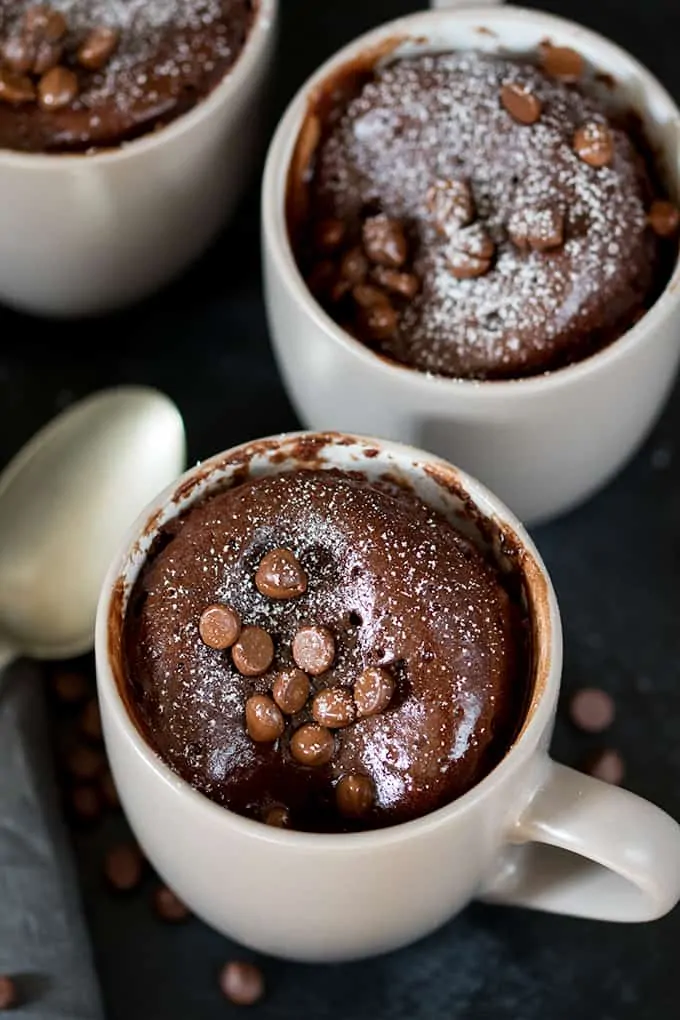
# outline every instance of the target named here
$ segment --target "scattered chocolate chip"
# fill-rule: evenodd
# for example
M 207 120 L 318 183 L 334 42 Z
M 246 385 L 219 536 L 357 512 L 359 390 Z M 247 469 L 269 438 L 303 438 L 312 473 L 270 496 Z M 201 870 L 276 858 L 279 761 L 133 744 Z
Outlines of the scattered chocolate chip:
M 43 75 L 57 66 L 61 61 L 63 54 L 63 46 L 58 42 L 53 42 L 46 40 L 42 40 L 37 46 L 32 70 L 35 75 Z
M 88 783 L 79 783 L 70 792 L 70 806 L 74 816 L 79 820 L 85 822 L 94 822 L 100 818 L 102 810 L 102 803 L 100 793 L 96 786 Z
M 4 1011 L 12 1009 L 19 1005 L 19 998 L 16 983 L 13 978 L 7 975 L 0 975 L 0 1010 Z
M 352 295 L 356 303 L 362 308 L 366 309 L 389 306 L 389 299 L 385 293 L 378 287 L 365 283 L 354 286 L 352 290 Z
M 255 584 L 261 594 L 274 599 L 288 599 L 298 597 L 306 592 L 308 580 L 307 575 L 296 557 L 291 551 L 285 548 L 279 548 L 271 551 L 264 556 L 260 563 L 255 576 Z
M 415 274 L 396 270 L 381 266 L 375 266 L 372 271 L 371 276 L 379 286 L 411 301 L 419 291 L 420 281 Z
M 435 182 L 428 191 L 427 198 L 427 207 L 433 218 L 438 231 L 445 236 L 462 227 L 469 225 L 475 217 L 475 209 L 474 200 L 471 188 L 466 180 L 447 179 Z
M 116 29 L 105 26 L 93 28 L 78 50 L 77 57 L 78 62 L 86 69 L 95 71 L 103 68 L 110 59 L 118 44 L 119 34 Z
M 32 43 L 24 34 L 11 36 L 3 42 L 1 54 L 3 62 L 10 71 L 21 75 L 28 74 L 33 68 L 35 56 L 35 48 Z
M 338 249 L 342 244 L 345 238 L 346 228 L 342 220 L 335 218 L 329 218 L 320 221 L 315 224 L 314 233 L 314 240 L 316 248 L 323 253 L 332 253 Z
M 359 309 L 359 320 L 361 332 L 374 340 L 384 340 L 394 335 L 398 325 L 398 316 L 396 310 L 388 303 Z
M 113 777 L 108 769 L 101 778 L 100 783 L 100 787 L 103 798 L 108 807 L 115 809 L 120 808 L 120 801 Z
M 78 94 L 78 82 L 75 73 L 64 66 L 56 66 L 43 75 L 38 84 L 38 101 L 41 108 L 47 111 L 61 109 L 71 104 Z
M 53 674 L 51 684 L 57 698 L 67 704 L 75 704 L 84 700 L 90 693 L 90 684 L 87 676 L 80 672 L 64 670 L 59 670 Z
M 253 1005 L 261 1000 L 265 991 L 264 979 L 261 971 L 254 965 L 248 962 L 240 961 L 231 961 L 222 968 L 219 977 L 219 985 L 222 992 L 229 1001 L 236 1005 L 248 1006 Z
M 668 201 L 658 200 L 653 202 L 648 214 L 648 222 L 655 233 L 662 238 L 668 238 L 673 236 L 677 233 L 680 226 L 680 210 L 672 203 Z
M 312 676 L 318 676 L 330 668 L 335 658 L 335 642 L 332 634 L 328 628 L 321 626 L 307 626 L 299 629 L 293 640 L 292 647 L 293 659 L 298 667 Z
M 105 876 L 112 887 L 118 891 L 131 891 L 139 885 L 142 879 L 144 864 L 144 859 L 137 845 L 132 843 L 121 843 L 109 849 L 106 855 L 104 865 Z
M 221 604 L 214 604 L 204 609 L 199 622 L 199 633 L 202 640 L 208 647 L 217 650 L 222 650 L 232 647 L 241 633 L 241 618 L 237 611 L 230 606 Z
M 569 704 L 569 712 L 571 720 L 579 729 L 589 733 L 600 733 L 612 725 L 615 717 L 615 705 L 613 699 L 606 691 L 596 688 L 583 688 L 575 692 Z
M 353 694 L 358 717 L 363 718 L 379 714 L 387 708 L 394 694 L 395 684 L 392 676 L 388 671 L 380 667 L 367 667 L 356 681 L 353 688 Z
M 271 805 L 265 812 L 263 818 L 264 823 L 272 827 L 287 828 L 291 828 L 291 822 L 290 813 L 284 805 Z
M 284 714 L 293 715 L 301 711 L 304 707 L 308 699 L 310 691 L 310 682 L 308 676 L 301 669 L 294 668 L 281 672 L 275 679 L 272 686 L 272 693 L 274 700 Z
M 80 717 L 80 731 L 86 738 L 96 743 L 102 741 L 102 728 L 101 717 L 97 697 L 90 700 L 85 706 Z
M 369 218 L 364 222 L 362 234 L 364 247 L 367 256 L 372 262 L 392 268 L 400 268 L 405 263 L 408 253 L 408 246 L 402 225 L 399 221 L 381 214 Z
M 517 248 L 524 251 L 533 250 L 542 252 L 554 249 L 562 246 L 564 242 L 564 216 L 558 209 L 547 207 L 541 209 L 529 208 L 521 209 L 512 214 L 508 224 L 508 232 L 511 239 Z
M 251 739 L 256 742 L 269 743 L 276 741 L 282 735 L 284 728 L 284 721 L 281 711 L 272 699 L 263 694 L 255 694 L 248 698 L 245 707 L 246 728 Z
M 612 133 L 606 124 L 594 121 L 582 125 L 575 133 L 573 143 L 576 152 L 580 159 L 589 165 L 596 168 L 603 167 L 611 163 L 614 155 L 614 141 Z
M 504 108 L 516 122 L 527 126 L 535 124 L 541 116 L 542 106 L 541 102 L 535 94 L 526 86 L 518 82 L 512 82 L 501 86 L 501 102 Z
M 89 782 L 98 778 L 104 770 L 106 761 L 102 752 L 84 744 L 79 744 L 72 748 L 66 758 L 66 768 L 70 776 L 79 781 Z
M 0 72 L 0 102 L 4 102 L 13 105 L 18 105 L 30 102 L 35 99 L 35 89 L 30 79 L 23 75 L 4 69 L 3 68 Z
M 558 78 L 567 83 L 575 83 L 582 77 L 585 67 L 585 62 L 580 53 L 570 47 L 554 46 L 549 43 L 545 43 L 540 47 L 541 65 L 545 73 L 553 77 Z
M 614 749 L 601 749 L 588 756 L 583 763 L 582 769 L 593 777 L 614 785 L 618 785 L 623 781 L 625 774 L 625 763 L 620 753 Z
M 339 811 L 345 816 L 358 818 L 366 815 L 372 807 L 375 801 L 375 788 L 371 779 L 367 776 L 359 774 L 352 774 L 341 778 L 336 787 L 336 801 Z
M 67 23 L 63 13 L 47 5 L 35 5 L 25 11 L 23 26 L 24 30 L 31 35 L 39 39 L 49 41 L 58 41 L 63 38 L 67 30 Z
M 232 648 L 232 656 L 234 664 L 241 674 L 247 676 L 257 676 L 267 671 L 274 659 L 274 644 L 269 634 L 260 627 L 251 626 L 243 628 L 239 638 Z
M 345 253 L 341 261 L 339 270 L 341 279 L 348 282 L 351 285 L 360 284 L 365 280 L 368 272 L 368 261 L 361 247 L 356 246 Z
M 355 706 L 351 690 L 345 687 L 333 687 L 318 691 L 314 697 L 312 704 L 312 715 L 315 721 L 320 725 L 331 729 L 342 728 L 350 724 L 355 719 Z
M 292 735 L 290 742 L 290 750 L 293 757 L 300 764 L 312 767 L 317 767 L 327 764 L 331 759 L 333 755 L 335 744 L 333 736 L 329 730 L 316 724 L 305 724 Z
M 330 295 L 336 280 L 336 271 L 334 263 L 328 259 L 324 259 L 315 264 L 307 278 L 307 285 L 312 293 L 317 299 L 322 300 L 326 299 Z
M 173 891 L 166 886 L 160 885 L 154 889 L 153 896 L 153 904 L 155 912 L 161 920 L 172 923 L 177 923 L 185 920 L 189 918 L 190 912 L 186 905 L 181 901 Z
M 447 257 L 452 275 L 458 279 L 467 279 L 484 275 L 490 268 L 495 249 L 493 241 L 484 228 L 479 224 L 474 224 L 469 227 L 463 228 L 457 232 L 451 237 L 447 251 Z

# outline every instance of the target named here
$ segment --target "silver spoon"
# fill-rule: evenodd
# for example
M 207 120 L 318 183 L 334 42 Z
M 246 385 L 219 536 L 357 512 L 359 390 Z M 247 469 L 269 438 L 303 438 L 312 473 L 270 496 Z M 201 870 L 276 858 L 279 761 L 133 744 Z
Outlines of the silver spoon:
M 92 646 L 99 589 L 111 559 L 127 527 L 150 500 L 182 472 L 185 456 L 184 426 L 179 411 L 167 397 L 150 388 L 132 386 L 103 391 L 70 407 L 39 432 L 15 457 L 0 476 L 0 668 L 21 655 L 44 659 L 68 658 L 86 652 Z

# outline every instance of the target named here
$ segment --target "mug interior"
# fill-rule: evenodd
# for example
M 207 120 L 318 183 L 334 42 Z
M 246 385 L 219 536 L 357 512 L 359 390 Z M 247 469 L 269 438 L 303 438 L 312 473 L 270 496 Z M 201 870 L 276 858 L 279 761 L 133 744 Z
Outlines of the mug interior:
M 119 722 L 134 736 L 136 747 L 148 761 L 177 787 L 184 788 L 226 816 L 269 832 L 268 827 L 233 814 L 194 790 L 166 766 L 147 741 L 130 694 L 124 658 L 123 632 L 129 596 L 163 526 L 206 498 L 250 479 L 302 468 L 318 470 L 335 469 L 359 472 L 371 481 L 383 481 L 409 489 L 452 522 L 506 573 L 511 573 L 519 580 L 522 601 L 531 625 L 531 658 L 527 700 L 520 730 L 498 765 L 466 794 L 423 818 L 458 809 L 525 749 L 530 754 L 547 728 L 557 699 L 561 658 L 561 634 L 555 594 L 536 549 L 516 518 L 478 482 L 443 461 L 399 444 L 333 433 L 298 433 L 249 443 L 204 462 L 187 473 L 140 516 L 127 539 L 122 556 L 113 564 L 103 588 L 97 618 L 97 650 L 99 683 L 105 685 Z M 323 835 L 328 840 L 364 837 L 375 830 L 360 833 Z M 422 823 L 422 818 L 375 831 L 383 833 Z M 281 829 L 283 837 L 320 838 L 317 833 L 289 833 Z
M 330 59 L 306 83 L 290 105 L 273 142 L 264 182 L 264 230 L 274 256 L 300 301 L 310 308 L 325 330 L 359 356 L 386 371 L 406 373 L 422 386 L 457 386 L 459 390 L 472 387 L 477 394 L 501 388 L 519 393 L 523 387 L 549 386 L 579 374 L 633 342 L 643 339 L 667 311 L 677 311 L 680 264 L 680 254 L 664 291 L 639 322 L 607 346 L 570 365 L 540 376 L 484 382 L 427 375 L 413 368 L 379 357 L 338 325 L 315 300 L 301 274 L 292 247 L 288 223 L 290 197 L 296 186 L 295 177 L 306 172 L 317 132 L 309 126 L 321 94 L 350 67 L 367 69 L 402 56 L 470 49 L 507 56 L 525 56 L 536 51 L 542 42 L 573 47 L 583 56 L 591 72 L 586 89 L 613 110 L 625 110 L 638 116 L 644 136 L 655 158 L 655 168 L 673 198 L 680 201 L 680 110 L 658 80 L 633 56 L 605 38 L 573 22 L 542 12 L 512 6 L 473 7 L 425 12 L 393 21 L 359 38 Z

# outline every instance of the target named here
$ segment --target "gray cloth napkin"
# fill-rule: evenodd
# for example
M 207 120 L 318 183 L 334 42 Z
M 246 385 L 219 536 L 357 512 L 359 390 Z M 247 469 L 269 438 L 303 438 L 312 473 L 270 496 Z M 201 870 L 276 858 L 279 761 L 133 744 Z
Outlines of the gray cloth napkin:
M 20 662 L 0 673 L 0 974 L 9 974 L 17 980 L 22 1004 L 16 1015 L 34 1020 L 101 1020 L 103 1014 L 69 846 L 59 808 L 46 723 L 43 691 L 39 670 L 29 662 Z

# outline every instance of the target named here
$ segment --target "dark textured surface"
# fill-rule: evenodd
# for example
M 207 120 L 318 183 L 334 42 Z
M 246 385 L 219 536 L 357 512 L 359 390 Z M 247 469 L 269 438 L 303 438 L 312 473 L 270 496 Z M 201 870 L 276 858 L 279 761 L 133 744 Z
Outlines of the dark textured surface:
M 650 926 L 614 926 L 475 905 L 443 930 L 415 947 L 377 961 L 338 968 L 304 967 L 263 960 L 270 995 L 252 1014 L 271 1020 L 308 1016 L 317 1020 L 478 1020 L 638 1020 L 647 1016 L 667 1020 L 677 1017 L 677 948 L 680 941 L 680 911 Z M 8 313 L 0 316 L 0 460 L 4 460 L 63 404 L 98 387 L 122 381 L 156 383 L 177 400 L 188 424 L 191 460 L 246 439 L 296 425 L 269 353 L 260 298 L 256 176 L 251 194 L 223 240 L 199 268 L 161 298 L 121 318 L 94 325 L 41 325 Z M 626 755 L 628 786 L 680 817 L 680 630 L 678 626 L 680 555 L 680 464 L 676 439 L 680 425 L 680 393 L 677 389 L 665 415 L 639 456 L 613 484 L 585 507 L 536 534 L 561 598 L 566 640 L 565 692 L 587 683 L 601 684 L 616 696 L 619 713 L 611 737 Z M 239 950 L 193 920 L 185 928 L 160 927 L 149 909 L 150 886 L 130 899 L 112 899 L 104 889 L 99 866 L 104 846 L 122 823 L 110 820 L 103 829 L 78 839 L 77 848 L 96 957 L 111 1020 L 214 1020 L 239 1013 L 220 998 L 215 979 L 219 965 Z M 343 42 L 381 20 L 419 6 L 405 0 L 365 0 L 360 4 L 286 0 L 276 95 L 279 110 L 306 73 Z M 680 7 L 675 0 L 553 0 L 543 5 L 602 30 L 646 61 L 676 95 L 680 95 L 676 40 L 680 33 Z M 561 722 L 554 749 L 560 760 L 573 761 L 595 741 L 577 736 Z

